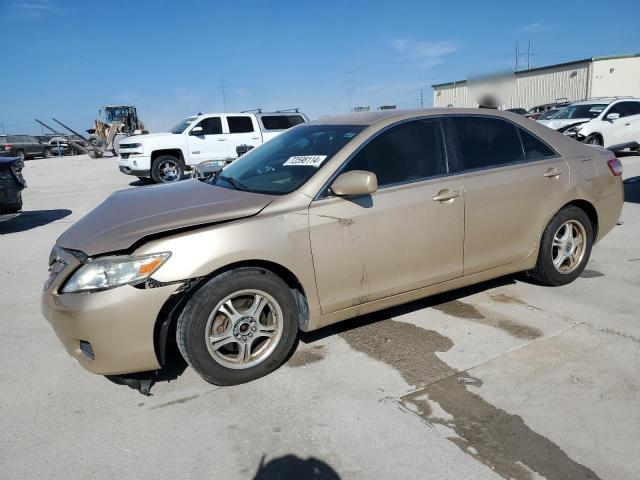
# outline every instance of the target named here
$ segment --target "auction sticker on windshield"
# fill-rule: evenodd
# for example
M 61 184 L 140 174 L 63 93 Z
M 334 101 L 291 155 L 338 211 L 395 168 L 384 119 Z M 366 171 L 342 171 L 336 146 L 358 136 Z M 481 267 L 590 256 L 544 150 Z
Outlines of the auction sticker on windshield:
M 311 155 L 307 156 L 293 156 L 283 163 L 283 166 L 310 166 L 318 168 L 327 157 L 326 155 Z

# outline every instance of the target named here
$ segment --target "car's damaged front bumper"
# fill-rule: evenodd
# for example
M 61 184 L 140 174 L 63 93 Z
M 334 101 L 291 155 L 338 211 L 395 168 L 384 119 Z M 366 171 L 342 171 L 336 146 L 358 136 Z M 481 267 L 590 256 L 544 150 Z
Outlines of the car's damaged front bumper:
M 179 286 L 175 284 L 152 287 L 127 285 L 107 290 L 88 293 L 60 293 L 65 281 L 81 264 L 81 259 L 63 249 L 57 249 L 58 255 L 51 262 L 49 278 L 46 283 L 42 298 L 42 312 L 69 354 L 73 357 L 86 369 L 96 374 L 116 375 L 160 369 L 154 341 L 154 332 L 157 318 L 162 307 Z

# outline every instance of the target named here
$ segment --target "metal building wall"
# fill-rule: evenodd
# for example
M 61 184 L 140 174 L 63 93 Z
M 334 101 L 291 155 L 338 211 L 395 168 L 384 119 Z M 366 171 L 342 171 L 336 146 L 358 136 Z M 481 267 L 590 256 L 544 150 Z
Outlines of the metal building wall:
M 619 96 L 629 96 L 640 97 L 640 57 L 631 57 L 629 58 L 603 59 L 594 61 L 592 65 L 591 86 L 589 96 L 594 97 Z
M 547 68 L 539 70 L 519 72 L 516 76 L 516 86 L 513 94 L 502 108 L 513 108 L 518 107 L 528 109 L 534 106 L 555 101 L 561 98 L 566 98 L 570 100 L 579 100 L 587 97 L 589 82 L 589 68 L 590 62 L 582 62 L 574 64 Z M 434 87 L 433 103 L 435 107 L 477 107 L 477 103 L 469 94 L 466 82 L 461 82 L 455 85 L 451 84 Z

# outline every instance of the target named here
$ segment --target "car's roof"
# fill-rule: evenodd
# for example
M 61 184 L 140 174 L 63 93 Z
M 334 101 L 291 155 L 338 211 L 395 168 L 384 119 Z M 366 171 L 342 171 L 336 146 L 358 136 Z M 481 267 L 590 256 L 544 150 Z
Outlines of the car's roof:
M 257 116 L 274 115 L 288 116 L 289 115 L 304 115 L 300 112 L 264 112 L 247 111 L 243 112 L 220 112 L 202 113 L 195 115 L 190 116 L 185 118 L 197 118 L 205 116 L 220 115 L 247 115 L 252 114 Z
M 316 120 L 309 122 L 309 124 L 324 125 L 372 125 L 393 118 L 399 120 L 428 116 L 445 115 L 479 115 L 504 116 L 512 119 L 521 116 L 512 112 L 493 109 L 467 108 L 430 108 L 426 109 L 406 110 L 386 110 L 348 114 L 347 115 L 322 117 Z

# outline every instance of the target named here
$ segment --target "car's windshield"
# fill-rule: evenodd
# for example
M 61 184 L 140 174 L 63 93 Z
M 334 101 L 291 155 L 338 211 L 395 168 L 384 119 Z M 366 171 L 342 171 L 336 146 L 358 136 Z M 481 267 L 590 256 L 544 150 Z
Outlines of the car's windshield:
M 542 113 L 538 118 L 538 120 L 543 120 L 552 118 L 557 112 L 558 114 L 559 109 L 552 109 L 551 110 L 547 110 L 547 111 Z
M 588 118 L 595 118 L 606 108 L 606 104 L 582 104 L 578 105 L 570 105 L 559 110 L 552 118 L 555 119 L 565 119 Z
M 308 180 L 335 154 L 366 127 L 358 125 L 301 125 L 287 131 L 258 148 L 247 153 L 222 170 L 218 175 L 209 179 L 209 183 L 224 187 L 268 194 L 281 195 L 293 192 Z
M 169 132 L 175 134 L 179 134 L 183 133 L 186 128 L 195 121 L 197 117 L 188 117 L 180 122 L 175 126 L 171 129 L 170 128 Z

